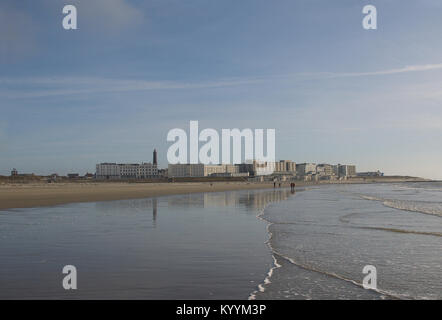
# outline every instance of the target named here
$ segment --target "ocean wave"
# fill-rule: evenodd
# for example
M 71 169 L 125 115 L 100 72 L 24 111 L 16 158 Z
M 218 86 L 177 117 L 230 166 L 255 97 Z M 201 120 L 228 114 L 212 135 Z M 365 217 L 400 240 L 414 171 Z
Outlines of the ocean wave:
M 271 283 L 271 279 L 275 269 L 281 268 L 282 267 L 277 258 L 283 259 L 296 266 L 306 270 L 318 273 L 341 280 L 351 283 L 356 286 L 364 288 L 362 284 L 352 279 L 348 279 L 333 272 L 328 272 L 314 267 L 310 265 L 299 263 L 292 258 L 284 255 L 279 252 L 273 247 L 271 243 L 273 239 L 273 234 L 270 230 L 270 228 L 274 223 L 270 221 L 264 217 L 268 204 L 258 213 L 257 217 L 267 223 L 267 231 L 269 235 L 268 239 L 266 243 L 272 253 L 273 261 L 273 265 L 270 269 L 262 284 L 259 284 L 257 290 L 256 290 L 249 294 L 248 300 L 256 300 L 257 294 L 265 292 L 265 287 Z M 375 289 L 370 289 L 380 294 L 382 300 L 387 297 L 395 299 L 414 299 L 407 295 L 403 295 L 393 292 L 385 290 Z
M 382 203 L 386 206 L 402 210 L 417 212 L 433 215 L 440 216 L 442 217 L 442 203 L 426 202 L 411 201 L 403 200 L 386 200 Z
M 315 272 L 321 274 L 341 280 L 352 284 L 360 288 L 364 288 L 363 284 L 333 272 L 319 269 L 313 266 L 314 265 L 309 265 L 297 262 L 296 260 L 292 258 L 282 254 L 273 249 L 274 256 L 281 258 L 296 266 L 305 270 Z M 379 294 L 381 299 L 386 299 L 386 298 L 402 300 L 412 300 L 417 299 L 407 294 L 396 293 L 392 291 L 378 288 L 371 288 L 365 290 L 370 290 Z
M 442 237 L 442 233 L 438 232 L 429 232 L 412 230 L 402 229 L 391 228 L 375 227 L 358 227 L 362 229 L 378 230 L 391 232 L 400 233 L 412 234 L 425 235 Z
M 427 191 L 431 191 L 442 192 L 442 182 L 438 182 L 434 181 L 436 182 L 417 183 L 407 184 L 394 184 L 395 187 L 399 189 L 421 191 L 419 190 Z
M 442 202 L 417 201 L 405 200 L 388 199 L 378 198 L 373 196 L 361 195 L 363 199 L 375 201 L 380 201 L 384 206 L 401 210 L 422 213 L 442 217 Z

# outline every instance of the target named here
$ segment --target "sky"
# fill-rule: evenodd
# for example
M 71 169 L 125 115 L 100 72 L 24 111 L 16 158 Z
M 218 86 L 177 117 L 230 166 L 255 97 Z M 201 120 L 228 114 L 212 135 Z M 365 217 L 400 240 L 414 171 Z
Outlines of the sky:
M 152 0 L 148 1 L 134 0 L 1 0 L 0 6 L 0 175 L 9 175 L 12 167 L 23 173 L 58 174 L 94 172 L 96 162 L 152 162 L 152 149 L 157 148 L 161 168 L 167 166 L 167 133 L 175 127 L 189 131 L 189 120 L 198 120 L 200 128 L 213 128 L 220 131 L 224 128 L 276 129 L 276 158 L 302 162 L 356 164 L 358 171 L 380 170 L 389 175 L 411 175 L 442 180 L 442 2 L 438 0 L 403 1 L 397 0 L 296 0 L 213 0 Z M 67 4 L 76 5 L 78 17 L 78 30 L 64 30 L 62 8 Z M 363 9 L 366 4 L 376 5 L 378 30 L 362 29 Z

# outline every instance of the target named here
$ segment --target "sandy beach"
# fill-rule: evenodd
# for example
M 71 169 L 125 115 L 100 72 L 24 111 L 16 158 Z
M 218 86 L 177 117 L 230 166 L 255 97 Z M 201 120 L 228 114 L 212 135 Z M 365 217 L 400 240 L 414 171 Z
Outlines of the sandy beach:
M 179 194 L 205 192 L 219 192 L 233 190 L 273 188 L 273 183 L 261 183 L 232 181 L 230 182 L 190 182 L 156 183 L 98 182 L 56 183 L 51 184 L 43 183 L 30 183 L 18 184 L 10 183 L 0 184 L 0 210 L 15 208 L 25 208 L 57 205 L 78 202 L 88 202 L 133 199 Z M 338 183 L 353 184 L 367 183 L 417 181 L 422 181 L 425 179 L 408 177 L 384 177 L 379 179 L 336 181 L 330 182 L 324 180 L 318 184 Z M 296 181 L 296 187 L 317 184 L 319 183 L 311 182 Z M 289 183 L 285 182 L 280 186 L 283 188 L 289 188 Z
M 0 209 L 39 207 L 57 205 L 68 203 L 117 200 L 144 198 L 158 196 L 189 193 L 208 192 L 216 192 L 232 190 L 274 188 L 272 183 L 225 182 L 206 183 L 208 182 L 194 183 L 124 183 L 112 182 L 110 183 L 68 183 L 46 184 L 39 183 L 29 184 L 10 184 L 0 185 Z

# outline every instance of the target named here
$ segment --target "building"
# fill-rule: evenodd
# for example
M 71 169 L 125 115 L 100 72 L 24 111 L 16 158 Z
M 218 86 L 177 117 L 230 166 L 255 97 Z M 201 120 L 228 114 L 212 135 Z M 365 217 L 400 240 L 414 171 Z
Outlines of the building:
M 158 170 L 157 166 L 151 163 L 133 164 L 126 164 L 106 163 L 96 164 L 96 178 L 99 179 L 111 180 L 120 179 L 139 179 L 158 178 Z
M 245 174 L 240 175 L 240 166 L 227 164 L 227 165 L 222 164 L 218 165 L 192 164 L 169 164 L 168 169 L 168 177 L 196 177 L 219 176 L 245 176 Z
M 356 175 L 356 166 L 354 165 L 344 165 L 338 164 L 338 173 L 339 177 L 355 177 Z
M 296 164 L 296 174 L 299 176 L 304 176 L 310 174 L 315 174 L 317 173 L 316 168 L 316 164 L 312 163 L 302 163 L 300 164 Z
M 296 163 L 290 160 L 280 160 L 279 162 L 275 162 L 275 169 L 274 171 L 278 173 L 289 173 L 296 174 Z
M 158 177 L 159 173 L 158 172 L 158 168 L 156 163 L 143 163 L 139 165 L 136 178 L 141 179 L 151 178 L 155 178 Z M 156 161 L 156 151 L 154 154 L 154 161 Z
M 272 174 L 275 172 L 276 164 L 275 162 L 253 160 L 252 164 L 253 166 L 253 172 L 255 176 L 271 175 Z
M 237 165 L 239 168 L 239 172 L 242 173 L 247 173 L 249 175 L 254 176 L 253 164 L 251 163 L 242 163 Z
M 119 165 L 115 163 L 102 163 L 96 165 L 96 178 L 99 179 L 103 179 L 110 180 L 119 179 L 121 178 L 120 171 L 120 165 Z
M 379 171 L 380 170 L 373 172 L 358 172 L 357 175 L 359 177 L 377 177 L 384 176 L 384 173 Z
M 247 173 L 251 176 L 260 176 L 269 175 L 275 172 L 275 170 L 278 166 L 279 169 L 279 163 L 263 161 L 253 160 L 254 161 L 249 161 L 246 163 L 235 165 L 240 168 L 239 169 L 240 174 L 241 173 Z
M 204 164 L 169 164 L 168 167 L 168 177 L 172 178 L 173 177 L 203 177 L 204 175 Z
M 120 169 L 120 178 L 123 179 L 136 179 L 138 174 L 140 164 L 118 164 L 118 165 Z
M 167 178 L 168 176 L 168 169 L 158 169 L 158 177 L 161 178 Z
M 328 177 L 334 175 L 333 166 L 329 164 L 318 164 L 316 167 L 316 171 L 319 176 L 322 177 Z
M 114 180 L 123 179 L 141 179 L 158 178 L 159 174 L 157 164 L 157 152 L 154 148 L 153 155 L 153 163 L 146 163 L 136 164 L 138 163 L 129 164 L 119 163 L 121 164 L 113 163 L 101 163 L 96 165 L 96 179 Z

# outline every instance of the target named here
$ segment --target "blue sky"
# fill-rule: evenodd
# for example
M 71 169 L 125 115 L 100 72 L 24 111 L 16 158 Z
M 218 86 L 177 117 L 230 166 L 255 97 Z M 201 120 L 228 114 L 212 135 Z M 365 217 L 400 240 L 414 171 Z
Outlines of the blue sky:
M 278 0 L 208 1 L 136 0 L 24 1 L 2 0 L 0 6 L 0 174 L 8 174 L 14 166 L 21 172 L 50 173 L 93 172 L 96 162 L 128 162 L 151 161 L 153 147 L 158 149 L 160 165 L 166 166 L 167 132 L 176 127 L 188 130 L 189 120 L 199 120 L 200 128 L 276 128 L 276 158 L 306 162 L 352 163 L 357 165 L 359 171 L 382 169 L 386 174 L 405 174 L 442 179 L 442 18 L 442 2 L 435 0 L 407 1 L 392 0 L 374 1 Z M 75 4 L 78 10 L 78 31 L 62 29 L 62 9 L 65 4 Z M 367 4 L 376 5 L 378 12 L 378 31 L 362 29 L 362 7 Z

